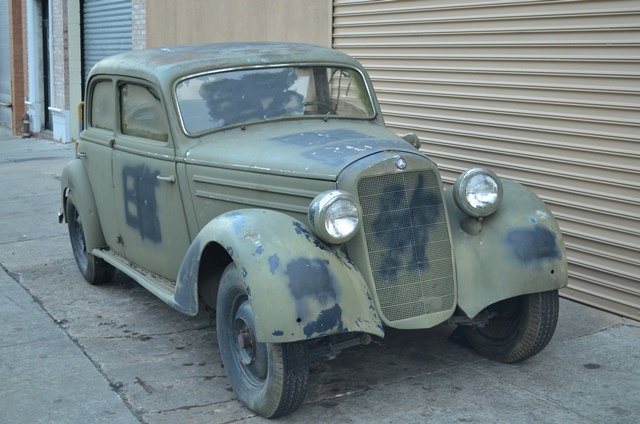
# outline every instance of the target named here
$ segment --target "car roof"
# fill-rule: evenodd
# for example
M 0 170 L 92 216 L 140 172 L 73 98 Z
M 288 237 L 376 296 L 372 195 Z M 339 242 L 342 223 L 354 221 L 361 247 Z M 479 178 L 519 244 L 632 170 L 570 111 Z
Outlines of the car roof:
M 217 44 L 184 45 L 131 51 L 111 56 L 100 61 L 92 68 L 91 75 L 104 74 L 124 75 L 142 78 L 163 84 L 170 84 L 178 77 L 205 71 L 233 68 L 303 63 L 337 63 L 361 68 L 360 64 L 348 55 L 330 48 L 310 44 L 290 43 L 219 43 Z

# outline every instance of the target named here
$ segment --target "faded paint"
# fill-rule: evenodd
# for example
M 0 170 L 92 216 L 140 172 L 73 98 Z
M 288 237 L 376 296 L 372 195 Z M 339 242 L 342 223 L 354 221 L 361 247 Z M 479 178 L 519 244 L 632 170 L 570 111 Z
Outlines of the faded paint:
M 408 145 L 405 141 L 399 138 L 389 139 L 380 139 L 369 134 L 351 129 L 331 129 L 333 130 L 304 132 L 275 137 L 271 139 L 282 143 L 300 148 L 302 157 L 308 160 L 321 162 L 327 165 L 337 167 L 343 166 L 361 157 L 381 151 L 392 149 L 406 149 Z
M 458 224 L 467 216 L 455 206 L 451 189 L 446 190 L 445 197 L 448 213 L 450 217 L 458 285 L 458 306 L 472 318 L 487 306 L 498 301 L 519 295 L 558 289 L 567 285 L 567 270 L 566 255 L 559 227 L 546 206 L 537 196 L 518 183 L 508 180 L 503 180 L 504 195 L 500 209 L 494 214 L 484 219 L 482 223 L 482 231 L 476 235 L 468 235 Z M 535 223 L 531 222 L 532 212 L 536 215 Z
M 193 241 L 194 251 L 202 251 L 208 242 L 214 241 L 234 253 L 233 258 L 244 278 L 256 319 L 256 333 L 259 340 L 266 342 L 289 342 L 349 331 L 365 332 L 378 336 L 383 336 L 381 323 L 372 306 L 368 290 L 360 273 L 350 265 L 343 252 L 337 249 L 329 249 L 313 236 L 303 224 L 283 214 L 269 210 L 243 209 L 219 216 L 204 227 L 195 238 L 201 242 L 198 248 Z M 255 241 L 259 237 L 264 252 L 262 256 L 255 256 Z M 233 224 L 240 221 L 244 223 L 239 228 Z M 347 312 L 341 305 L 349 305 Z M 243 238 L 242 234 L 251 235 Z

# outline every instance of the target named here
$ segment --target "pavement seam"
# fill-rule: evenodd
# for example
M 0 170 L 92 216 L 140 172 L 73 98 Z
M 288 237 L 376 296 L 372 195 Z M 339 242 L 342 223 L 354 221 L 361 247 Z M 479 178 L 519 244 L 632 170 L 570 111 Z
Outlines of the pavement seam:
M 106 381 L 111 389 L 118 395 L 123 403 L 131 413 L 135 419 L 139 421 L 142 424 L 148 424 L 144 419 L 142 411 L 138 411 L 124 396 L 121 390 L 122 388 L 122 384 L 112 382 L 105 373 L 97 362 L 93 360 L 84 347 L 63 327 L 59 321 L 54 318 L 51 314 L 44 306 L 41 300 L 30 291 L 29 288 L 22 284 L 20 275 L 9 271 L 0 261 L 0 268 L 6 272 L 9 277 L 17 283 L 52 321 L 56 327 L 60 329 L 73 343 L 88 360 Z
M 189 405 L 182 406 L 174 408 L 164 410 L 154 411 L 148 412 L 147 415 L 154 414 L 160 414 L 169 412 L 173 412 L 181 410 L 188 410 L 210 406 L 215 405 L 223 404 L 231 402 L 238 401 L 235 399 L 228 399 L 228 400 L 212 402 L 203 404 Z
M 601 333 L 608 330 L 628 325 L 624 323 L 618 323 L 609 326 L 605 328 L 591 332 L 586 334 L 580 335 L 555 342 L 553 343 L 562 343 L 577 340 L 586 337 Z
M 57 235 L 52 235 L 39 237 L 29 238 L 24 238 L 24 239 L 8 241 L 4 242 L 0 242 L 0 246 L 9 245 L 9 244 L 25 242 L 30 241 L 42 240 L 47 239 L 59 237 L 67 237 L 67 235 L 65 234 L 61 234 Z M 8 272 L 6 268 L 2 266 L 3 269 Z
M 570 412 L 590 423 L 599 424 L 599 422 L 576 411 L 572 409 L 566 407 L 560 404 L 555 401 L 519 385 L 506 380 L 498 376 L 480 368 L 476 368 L 470 365 L 463 365 L 472 370 L 479 372 L 496 380 L 506 385 L 508 385 L 518 389 L 545 402 L 553 405 L 562 410 Z

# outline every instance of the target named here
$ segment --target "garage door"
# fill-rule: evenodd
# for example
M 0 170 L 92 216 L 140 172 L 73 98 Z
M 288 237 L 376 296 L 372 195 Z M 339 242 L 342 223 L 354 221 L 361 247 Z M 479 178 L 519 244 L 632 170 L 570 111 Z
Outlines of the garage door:
M 132 50 L 132 13 L 131 0 L 84 0 L 82 8 L 83 64 L 84 81 L 85 81 L 93 65 L 102 59 L 111 55 Z
M 548 1 L 390 1 L 334 0 L 333 45 L 357 57 L 371 73 L 388 125 L 398 132 L 414 131 L 422 138 L 424 149 L 437 163 L 450 184 L 461 171 L 476 164 L 486 165 L 505 177 L 516 179 L 536 191 L 550 205 L 561 224 L 570 261 L 570 282 L 562 295 L 640 320 L 640 0 L 568 2 Z
M 11 127 L 11 110 L 8 106 L 11 101 L 11 74 L 10 47 L 8 11 L 8 0 L 0 0 L 0 126 Z

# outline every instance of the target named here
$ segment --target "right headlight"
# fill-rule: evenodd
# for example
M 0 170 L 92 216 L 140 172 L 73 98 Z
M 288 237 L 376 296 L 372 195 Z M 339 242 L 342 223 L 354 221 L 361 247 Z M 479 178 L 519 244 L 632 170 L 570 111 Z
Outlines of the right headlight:
M 501 203 L 503 192 L 502 184 L 498 176 L 492 171 L 482 168 L 472 168 L 461 174 L 454 184 L 453 191 L 454 200 L 457 206 L 464 212 L 473 217 L 485 217 L 495 212 Z
M 308 215 L 309 221 L 316 235 L 326 242 L 332 244 L 341 244 L 351 239 L 357 231 L 360 223 L 361 213 L 359 206 L 354 196 L 347 192 L 339 190 L 332 190 L 320 194 L 310 203 Z

